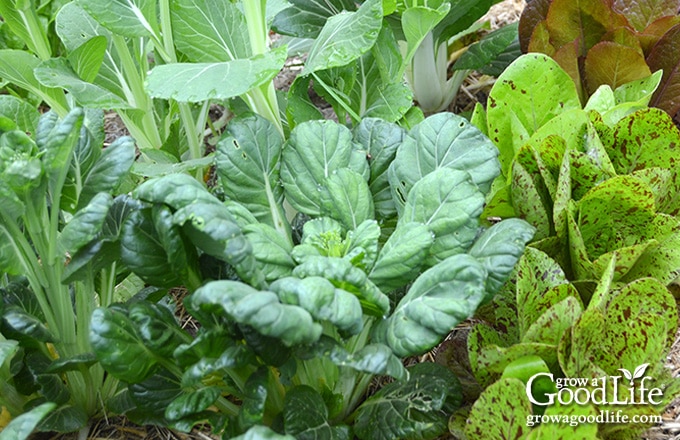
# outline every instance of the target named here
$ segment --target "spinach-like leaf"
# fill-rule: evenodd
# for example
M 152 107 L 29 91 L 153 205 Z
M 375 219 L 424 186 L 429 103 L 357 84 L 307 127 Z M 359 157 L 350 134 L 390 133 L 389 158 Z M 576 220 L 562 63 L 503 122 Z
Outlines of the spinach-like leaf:
M 450 370 L 440 365 L 432 363 L 419 363 L 409 368 L 409 379 L 405 381 L 396 381 L 385 386 L 377 393 L 362 404 L 356 413 L 355 430 L 356 435 L 363 440 L 395 440 L 405 438 L 433 438 L 445 432 L 449 414 L 461 404 L 461 394 L 460 383 Z
M 28 438 L 42 419 L 55 409 L 57 405 L 49 401 L 48 403 L 44 403 L 16 417 L 6 426 L 0 432 L 0 440 L 23 440 Z
M 499 173 L 498 150 L 489 139 L 462 117 L 449 113 L 440 113 L 429 117 L 412 129 L 406 137 L 389 169 L 389 180 L 398 209 L 402 208 L 413 185 L 425 176 L 439 168 L 463 171 L 469 173 L 473 182 L 485 193 L 489 190 L 491 183 Z
M 254 115 L 235 118 L 229 124 L 223 137 L 218 143 L 216 149 L 216 167 L 225 195 L 246 207 L 260 221 L 275 227 L 274 221 L 280 216 L 279 212 L 283 197 L 283 189 L 279 184 L 279 174 L 281 151 L 283 139 L 274 125 L 262 117 Z
M 363 316 L 360 302 L 357 297 L 346 291 L 335 287 L 331 282 L 324 278 L 318 277 L 309 277 L 302 279 L 289 277 L 279 279 L 270 286 L 271 290 L 277 294 L 283 303 L 299 306 L 307 311 L 318 321 L 328 321 L 335 325 L 338 329 L 347 335 L 359 334 L 363 327 Z
M 477 186 L 470 179 L 470 175 L 462 171 L 440 168 L 427 175 L 415 184 L 409 193 L 399 221 L 401 223 L 409 223 L 413 222 L 425 224 L 435 234 L 435 240 L 430 249 L 430 255 L 426 263 L 432 265 L 452 255 L 466 252 L 472 244 L 476 236 L 479 222 L 478 218 L 482 211 L 484 203 L 484 197 Z
M 292 248 L 291 244 L 277 231 L 272 227 L 266 224 L 258 223 L 247 225 L 243 228 L 243 232 L 252 246 L 254 259 L 258 262 L 266 280 L 271 281 L 290 275 L 295 266 L 295 262 L 291 256 Z
M 355 3 L 350 0 L 292 0 L 289 7 L 283 10 L 276 15 L 272 23 L 272 28 L 282 35 L 288 35 L 303 38 L 316 38 L 319 34 L 329 18 L 344 11 L 352 11 L 356 9 Z
M 432 348 L 460 322 L 470 316 L 477 308 L 486 295 L 485 285 L 488 271 L 474 257 L 464 254 L 450 257 L 426 271 L 417 279 L 399 303 L 390 317 L 382 321 L 376 329 L 375 334 L 379 341 L 384 342 L 392 348 L 396 355 L 404 357 L 423 353 Z
M 309 386 L 301 385 L 294 388 L 286 394 L 283 413 L 285 432 L 294 436 L 298 439 L 305 440 L 323 439 L 334 440 L 350 440 L 350 431 L 348 426 L 332 426 L 328 418 L 328 410 L 322 396 L 315 390 Z
M 370 190 L 363 176 L 347 168 L 342 168 L 332 173 L 326 180 L 326 191 L 322 192 L 321 207 L 324 213 L 338 220 L 349 230 L 356 229 L 363 221 L 374 219 L 374 210 L 373 201 Z
M 300 307 L 281 303 L 277 295 L 272 292 L 264 291 L 259 291 L 243 283 L 232 281 L 212 281 L 198 289 L 190 298 L 186 307 L 200 315 L 209 312 L 215 313 L 219 316 L 225 316 L 237 323 L 251 326 L 263 335 L 278 338 L 287 346 L 314 342 L 321 336 L 321 325 L 314 322 L 311 315 L 305 310 Z

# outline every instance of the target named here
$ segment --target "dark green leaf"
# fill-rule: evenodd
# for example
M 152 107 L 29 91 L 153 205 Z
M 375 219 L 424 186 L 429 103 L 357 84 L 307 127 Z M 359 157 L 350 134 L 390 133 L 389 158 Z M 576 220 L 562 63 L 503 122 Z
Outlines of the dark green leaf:
M 57 405 L 51 402 L 49 403 L 44 403 L 16 417 L 6 426 L 0 432 L 0 440 L 24 440 L 28 438 L 39 423 L 44 417 L 54 410 Z
M 278 33 L 303 38 L 316 38 L 319 34 L 329 18 L 343 11 L 353 11 L 356 7 L 353 1 L 347 0 L 332 0 L 328 1 L 312 0 L 292 0 L 289 7 L 277 14 L 272 23 L 272 28 Z
M 328 417 L 328 411 L 321 395 L 315 390 L 309 386 L 301 385 L 294 388 L 287 393 L 283 413 L 285 432 L 294 436 L 298 439 L 305 440 L 318 440 L 322 439 L 335 440 L 350 440 L 350 434 L 349 427 L 345 426 L 331 426 Z
M 177 421 L 183 418 L 187 417 L 205 410 L 209 407 L 219 398 L 221 393 L 219 388 L 215 387 L 205 387 L 189 393 L 182 394 L 171 402 L 165 411 L 165 417 L 170 421 Z

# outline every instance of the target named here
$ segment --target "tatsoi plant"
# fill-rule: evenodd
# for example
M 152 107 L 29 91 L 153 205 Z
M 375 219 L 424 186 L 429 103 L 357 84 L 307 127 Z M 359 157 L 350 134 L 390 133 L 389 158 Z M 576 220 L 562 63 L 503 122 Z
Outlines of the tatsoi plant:
M 54 113 L 43 114 L 32 138 L 5 117 L 1 118 L 0 153 L 0 311 L 0 408 L 14 418 L 36 407 L 11 429 L 6 427 L 7 433 L 23 439 L 25 428 L 50 412 L 39 427 L 45 430 L 70 431 L 82 429 L 85 436 L 90 418 L 103 412 L 107 400 L 117 391 L 118 380 L 104 372 L 94 358 L 89 341 L 89 319 L 95 307 L 115 302 L 120 266 L 115 265 L 119 256 L 107 245 L 108 238 L 117 234 L 117 216 L 126 209 L 126 198 L 113 198 L 112 193 L 132 166 L 135 150 L 131 138 L 121 138 L 102 151 L 103 132 L 98 131 L 97 119 L 88 120 L 87 127 L 83 124 L 84 112 L 76 108 L 60 121 Z M 97 209 L 110 213 L 96 228 L 87 226 L 85 222 Z M 47 401 L 52 405 L 37 406 Z
M 150 284 L 167 282 L 168 275 L 186 279 L 187 261 L 212 262 L 210 270 L 200 270 L 183 304 L 202 327 L 194 337 L 182 330 L 168 308 L 145 300 L 96 309 L 92 318 L 90 340 L 98 358 L 110 374 L 130 384 L 117 400 L 119 411 L 140 422 L 155 422 L 186 430 L 205 420 L 226 438 L 297 437 L 391 439 L 411 437 L 433 438 L 445 431 L 448 415 L 460 404 L 459 383 L 450 371 L 438 365 L 425 363 L 405 369 L 400 359 L 426 352 L 438 344 L 458 322 L 466 318 L 500 289 L 534 230 L 522 220 L 505 220 L 485 230 L 478 225 L 485 195 L 499 171 L 496 147 L 466 120 L 448 113 L 427 118 L 408 133 L 394 123 L 366 118 L 352 131 L 334 121 L 312 121 L 297 125 L 285 143 L 272 123 L 256 115 L 233 119 L 216 150 L 216 169 L 226 201 L 220 201 L 187 175 L 172 175 L 148 180 L 131 194 L 140 205 L 123 223 L 121 241 L 136 245 L 121 248 L 123 258 L 131 250 L 151 256 L 132 269 Z M 375 374 L 391 376 L 394 381 L 366 400 L 367 390 Z M 283 212 L 284 199 L 299 212 L 291 226 Z
M 292 0 L 291 6 L 281 11 L 274 19 L 273 26 L 280 33 L 297 37 L 316 39 L 309 55 L 317 55 L 319 45 L 325 45 L 329 35 L 333 35 L 333 42 L 337 44 L 338 34 L 353 43 L 347 47 L 355 51 L 360 47 L 356 32 L 362 31 L 373 38 L 367 39 L 364 51 L 359 53 L 360 57 L 348 58 L 342 64 L 334 60 L 321 65 L 308 61 L 305 69 L 293 88 L 307 87 L 312 79 L 316 91 L 330 102 L 342 121 L 346 115 L 357 122 L 363 117 L 379 117 L 393 121 L 402 117 L 409 108 L 407 104 L 413 97 L 424 112 L 429 113 L 445 110 L 453 100 L 462 82 L 471 69 L 487 69 L 495 74 L 501 73 L 503 65 L 490 66 L 516 39 L 516 26 L 492 33 L 476 44 L 472 45 L 453 67 L 455 73 L 449 78 L 449 48 L 465 36 L 475 33 L 483 25 L 477 21 L 487 12 L 494 2 L 476 0 L 453 2 L 447 0 L 383 2 L 366 0 L 357 11 L 355 2 L 343 0 L 322 1 Z M 351 15 L 363 15 L 362 20 L 356 20 L 354 28 L 336 32 L 338 24 L 349 25 Z M 305 98 L 304 94 L 295 92 L 292 111 L 300 105 L 296 100 Z M 372 16 L 360 13 L 374 5 L 377 13 Z M 377 8 L 382 4 L 381 14 Z M 409 88 L 403 83 L 406 78 Z
M 680 42 L 680 2 L 676 0 L 666 0 L 651 2 L 641 2 L 634 0 L 598 0 L 586 2 L 574 2 L 567 0 L 538 0 L 528 2 L 520 20 L 520 40 L 523 51 L 545 53 L 554 58 L 569 74 L 575 83 L 582 103 L 604 83 L 614 89 L 623 84 L 644 78 L 656 71 L 663 70 L 661 85 L 651 99 L 650 105 L 664 110 L 675 117 L 680 109 L 680 102 L 678 98 L 680 53 L 678 49 Z
M 634 420 L 635 416 L 659 416 L 680 392 L 680 384 L 665 366 L 666 357 L 675 339 L 678 317 L 674 298 L 662 283 L 652 278 L 643 278 L 630 282 L 616 282 L 616 272 L 623 255 L 613 255 L 589 298 L 585 302 L 574 284 L 569 283 L 561 267 L 541 251 L 528 247 L 517 268 L 516 276 L 502 295 L 496 297 L 484 316 L 487 321 L 474 327 L 469 339 L 470 362 L 476 377 L 486 388 L 470 411 L 468 423 L 464 429 L 469 438 L 496 439 L 503 433 L 506 439 L 576 438 L 637 439 L 652 423 Z M 538 424 L 533 416 L 563 417 L 596 416 L 607 413 L 607 420 L 571 425 L 565 422 Z M 563 378 L 582 378 L 561 386 L 555 385 Z M 529 381 L 531 393 L 527 393 Z

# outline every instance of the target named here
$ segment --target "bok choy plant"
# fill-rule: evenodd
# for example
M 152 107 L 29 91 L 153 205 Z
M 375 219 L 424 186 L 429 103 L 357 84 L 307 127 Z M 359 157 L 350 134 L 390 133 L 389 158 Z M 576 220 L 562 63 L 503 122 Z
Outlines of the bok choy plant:
M 496 148 L 482 133 L 460 116 L 444 113 L 428 118 L 408 132 L 394 123 L 368 117 L 352 130 L 331 120 L 299 123 L 285 142 L 272 122 L 253 114 L 233 119 L 216 149 L 216 167 L 223 201 L 186 174 L 151 178 L 131 193 L 138 206 L 124 219 L 118 244 L 127 266 L 150 285 L 186 283 L 190 291 L 183 304 L 201 327 L 194 336 L 182 330 L 168 305 L 141 300 L 98 308 L 91 318 L 90 341 L 98 358 L 109 374 L 129 384 L 116 398 L 116 409 L 139 423 L 159 423 L 184 430 L 206 421 L 225 438 L 358 438 L 367 439 L 432 438 L 446 431 L 448 416 L 461 402 L 459 386 L 451 371 L 429 362 L 404 369 L 402 358 L 422 354 L 433 348 L 461 321 L 470 316 L 502 286 L 535 230 L 521 219 L 505 220 L 485 230 L 479 223 L 485 196 L 500 170 Z M 375 375 L 390 376 L 395 380 L 368 399 L 366 393 Z M 284 199 L 299 212 L 291 224 L 282 213 Z
M 90 316 L 96 307 L 111 304 L 117 299 L 115 290 L 121 270 L 116 252 L 108 243 L 119 231 L 117 219 L 136 202 L 126 197 L 113 197 L 112 193 L 132 166 L 135 150 L 131 139 L 124 136 L 102 151 L 103 132 L 98 132 L 96 119 L 85 119 L 83 110 L 75 109 L 60 121 L 53 112 L 42 117 L 32 138 L 7 118 L 0 117 L 0 279 L 0 406 L 15 417 L 45 402 L 53 403 L 33 413 L 32 420 L 52 409 L 40 426 L 43 430 L 72 431 L 86 427 L 91 417 L 102 412 L 107 401 L 118 389 L 118 380 L 107 374 L 96 361 L 88 340 Z M 109 214 L 95 227 L 87 221 L 101 211 Z

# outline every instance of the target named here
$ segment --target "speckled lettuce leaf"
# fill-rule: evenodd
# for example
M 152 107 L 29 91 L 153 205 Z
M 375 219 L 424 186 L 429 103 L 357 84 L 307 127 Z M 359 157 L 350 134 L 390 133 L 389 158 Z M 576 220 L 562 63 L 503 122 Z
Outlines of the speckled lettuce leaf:
M 378 340 L 390 346 L 397 355 L 403 357 L 424 353 L 440 342 L 458 323 L 472 315 L 486 295 L 485 285 L 487 277 L 487 271 L 479 261 L 469 255 L 463 254 L 447 259 L 426 271 L 416 280 L 398 304 L 390 317 L 380 322 L 374 333 Z
M 532 414 L 532 409 L 526 393 L 525 385 L 521 380 L 513 378 L 506 378 L 498 381 L 488 387 L 474 404 L 470 412 L 469 421 L 465 429 L 466 437 L 482 440 L 493 440 L 501 438 L 512 439 L 518 439 L 527 434 L 531 429 L 526 424 L 526 417 Z

